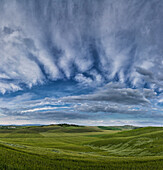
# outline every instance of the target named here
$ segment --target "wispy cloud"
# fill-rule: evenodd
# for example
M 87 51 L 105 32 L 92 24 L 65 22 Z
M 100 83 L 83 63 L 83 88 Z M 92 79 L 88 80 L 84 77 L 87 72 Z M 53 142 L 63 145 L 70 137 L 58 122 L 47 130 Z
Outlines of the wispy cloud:
M 34 0 L 30 1 L 24 0 L 19 1 L 15 0 L 0 1 L 0 14 L 1 18 L 0 23 L 0 113 L 3 117 L 11 116 L 16 119 L 46 119 L 56 119 L 60 121 L 65 118 L 70 121 L 90 117 L 93 119 L 108 117 L 119 119 L 122 115 L 132 123 L 131 119 L 136 120 L 143 116 L 152 120 L 153 115 L 162 119 L 163 67 L 163 49 L 162 36 L 163 24 L 162 20 L 163 16 L 163 1 L 159 0 L 152 0 L 148 1 L 140 0 L 126 0 L 122 1 L 106 0 L 71 0 L 67 1 L 55 0 L 38 1 Z M 58 84 L 58 86 L 49 86 L 52 82 Z M 72 86 L 67 83 L 68 81 L 75 84 Z
M 146 83 L 136 71 L 145 76 L 149 73 L 154 78 L 156 74 L 159 80 L 162 80 L 161 74 L 162 66 L 162 40 L 158 37 L 162 36 L 162 24 L 161 19 L 163 15 L 161 7 L 162 1 L 132 1 L 125 0 L 124 2 L 103 0 L 102 2 L 96 1 L 75 1 L 71 0 L 64 3 L 61 1 L 43 1 L 39 2 L 35 0 L 31 2 L 25 1 L 0 1 L 1 10 L 0 33 L 0 69 L 0 78 L 3 78 L 3 82 L 0 85 L 0 92 L 23 90 L 24 86 L 31 87 L 35 85 L 44 83 L 50 80 L 67 79 L 73 79 L 85 85 L 90 85 L 94 84 L 99 85 L 102 83 L 114 80 L 118 81 L 138 87 L 143 87 Z M 155 88 L 159 86 L 157 82 Z
M 102 88 L 101 88 L 96 92 L 92 94 L 76 96 L 65 97 L 62 99 L 69 101 L 69 100 L 76 101 L 74 100 L 80 101 L 84 100 L 93 101 L 105 101 L 110 102 L 123 104 L 130 105 L 137 105 L 150 104 L 150 101 L 147 99 L 156 96 L 156 94 L 153 90 L 145 89 L 140 90 L 138 89 L 124 88 L 121 84 L 115 83 L 110 83 L 108 84 Z
M 68 122 L 75 121 L 93 120 L 96 121 L 100 119 L 114 119 L 112 120 L 123 122 L 124 117 L 126 121 L 131 119 L 135 121 L 135 123 L 140 121 L 140 119 L 145 121 L 147 119 L 152 122 L 156 117 L 163 120 L 162 108 L 157 106 L 157 103 L 161 103 L 161 99 L 160 96 L 156 96 L 156 94 L 153 90 L 147 89 L 138 90 L 126 88 L 124 84 L 116 83 L 110 83 L 100 88 L 92 93 L 83 95 L 83 94 L 76 96 L 71 96 L 56 98 L 51 97 L 47 98 L 39 99 L 34 99 L 36 94 L 28 93 L 14 97 L 6 98 L 1 99 L 0 112 L 3 119 L 9 116 L 16 120 L 36 120 L 43 121 L 44 119 L 47 121 L 70 121 Z

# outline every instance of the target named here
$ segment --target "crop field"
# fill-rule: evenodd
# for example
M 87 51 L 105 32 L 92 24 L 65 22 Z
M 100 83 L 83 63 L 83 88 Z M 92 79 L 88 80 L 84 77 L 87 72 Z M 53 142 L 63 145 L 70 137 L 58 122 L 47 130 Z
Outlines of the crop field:
M 80 169 L 87 170 L 99 170 L 103 169 L 112 170 L 123 170 L 127 169 L 140 170 L 163 170 L 163 127 L 150 127 L 138 128 L 130 126 L 116 127 L 109 127 L 100 126 L 96 127 L 90 126 L 83 126 L 60 124 L 61 125 L 37 126 L 0 126 L 0 169 L 9 170 L 15 170 L 17 169 L 24 170 L 28 169 L 33 170 L 61 170 L 68 169 L 76 170 Z

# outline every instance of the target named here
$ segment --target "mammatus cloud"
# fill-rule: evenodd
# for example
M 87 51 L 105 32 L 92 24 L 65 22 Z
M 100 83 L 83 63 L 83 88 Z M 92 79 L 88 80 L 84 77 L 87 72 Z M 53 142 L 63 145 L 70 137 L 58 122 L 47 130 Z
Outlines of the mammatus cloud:
M 143 87 L 148 82 L 150 88 L 157 89 L 160 84 L 156 82 L 147 81 L 156 77 L 162 81 L 161 73 L 163 69 L 162 47 L 162 30 L 163 26 L 162 21 L 163 14 L 162 9 L 163 2 L 160 0 L 153 0 L 149 1 L 135 0 L 131 1 L 127 0 L 123 1 L 104 0 L 100 1 L 96 0 L 84 1 L 75 0 L 63 1 L 56 0 L 36 1 L 38 0 L 28 1 L 24 0 L 18 1 L 14 0 L 12 1 L 6 0 L 0 2 L 0 13 L 1 17 L 0 26 L 0 82 L 0 92 L 4 94 L 7 91 L 13 91 L 22 90 L 26 87 L 30 88 L 35 85 L 46 83 L 51 80 L 53 81 L 65 79 L 75 80 L 83 85 L 92 85 L 97 86 L 112 81 L 118 81 L 137 88 Z M 141 75 L 149 78 L 144 80 Z

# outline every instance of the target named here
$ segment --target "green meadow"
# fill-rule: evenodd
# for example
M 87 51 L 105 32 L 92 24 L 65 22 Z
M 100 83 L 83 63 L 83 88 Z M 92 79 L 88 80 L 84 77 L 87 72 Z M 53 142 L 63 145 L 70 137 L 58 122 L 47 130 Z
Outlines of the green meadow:
M 123 170 L 127 169 L 140 170 L 163 170 L 163 127 L 148 127 L 140 128 L 129 126 L 110 126 L 106 127 L 102 126 L 95 127 L 91 126 L 83 126 L 60 124 L 61 125 L 37 126 L 0 126 L 0 169 L 9 170 L 15 170 L 17 169 L 24 170 L 28 169 L 33 170 L 65 170 L 63 169 L 76 170 L 80 169 L 87 170 L 99 170 L 103 169 L 112 170 Z

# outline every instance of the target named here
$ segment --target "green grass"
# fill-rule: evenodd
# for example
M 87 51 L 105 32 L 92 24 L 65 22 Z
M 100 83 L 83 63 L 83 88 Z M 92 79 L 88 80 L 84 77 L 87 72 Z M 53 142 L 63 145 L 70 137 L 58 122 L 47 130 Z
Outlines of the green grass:
M 82 169 L 86 170 L 117 169 L 144 169 L 142 170 L 156 169 L 161 170 L 163 166 L 163 128 L 157 127 L 138 128 L 129 126 L 121 127 L 103 127 L 105 126 L 95 127 L 82 126 L 62 124 L 60 125 L 19 127 L 14 128 L 0 127 L 0 169 L 5 169 L 9 170 L 16 169 L 20 169 L 24 170 L 29 169 L 44 169 L 56 169 L 75 169 L 73 170 Z

